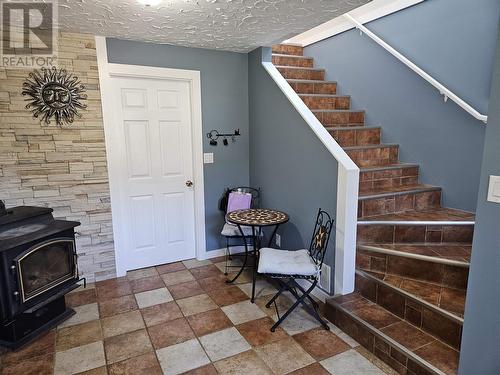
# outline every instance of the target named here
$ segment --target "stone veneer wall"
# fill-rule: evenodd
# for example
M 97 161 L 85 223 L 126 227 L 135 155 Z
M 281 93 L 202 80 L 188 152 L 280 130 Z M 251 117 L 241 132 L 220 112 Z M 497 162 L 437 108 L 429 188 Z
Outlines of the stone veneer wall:
M 25 101 L 21 93 L 23 81 L 31 70 L 0 68 L 0 198 L 6 201 L 7 207 L 22 205 L 47 206 L 53 208 L 55 217 L 82 222 L 76 229 L 79 233 L 77 240 L 80 273 L 91 281 L 105 279 L 115 275 L 114 250 L 106 155 L 94 36 L 62 32 L 59 39 L 59 65 L 78 76 L 87 89 L 87 110 L 81 111 L 82 117 L 70 125 L 58 126 L 53 123 L 47 126 L 32 118 L 31 112 L 25 109 Z

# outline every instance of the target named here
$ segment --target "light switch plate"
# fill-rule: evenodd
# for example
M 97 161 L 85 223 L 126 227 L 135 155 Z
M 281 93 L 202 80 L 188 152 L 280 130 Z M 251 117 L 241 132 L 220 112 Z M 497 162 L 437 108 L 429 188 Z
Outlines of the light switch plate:
M 204 159 L 204 163 L 207 164 L 214 163 L 214 154 L 212 153 L 204 153 L 203 155 Z
M 488 195 L 487 200 L 490 202 L 500 203 L 500 176 L 496 176 L 490 175 L 489 184 Z

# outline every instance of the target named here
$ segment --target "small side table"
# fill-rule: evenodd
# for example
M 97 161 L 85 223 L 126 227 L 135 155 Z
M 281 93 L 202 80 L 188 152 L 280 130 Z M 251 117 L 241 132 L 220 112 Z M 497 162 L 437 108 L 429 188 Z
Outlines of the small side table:
M 268 247 L 270 247 L 277 230 L 281 224 L 283 224 L 289 221 L 289 216 L 285 213 L 277 210 L 269 209 L 248 209 L 244 210 L 238 210 L 231 212 L 226 215 L 227 222 L 237 225 L 238 228 L 244 240 L 245 250 L 245 255 L 242 267 L 234 279 L 229 282 L 235 281 L 243 271 L 247 264 L 249 252 L 247 241 L 241 226 L 250 226 L 252 229 L 253 254 L 254 262 L 253 267 L 252 290 L 251 301 L 253 304 L 255 297 L 255 287 L 258 262 L 257 261 L 259 249 L 257 243 L 257 235 L 263 227 L 269 227 L 274 226 L 273 231 L 268 243 Z

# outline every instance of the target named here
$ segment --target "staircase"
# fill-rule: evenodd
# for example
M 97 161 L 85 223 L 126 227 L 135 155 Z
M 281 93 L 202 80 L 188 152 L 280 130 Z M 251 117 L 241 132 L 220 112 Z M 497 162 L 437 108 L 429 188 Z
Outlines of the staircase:
M 457 374 L 466 290 L 474 225 L 474 214 L 464 211 L 441 207 L 441 187 L 419 184 L 419 165 L 399 162 L 399 144 L 381 144 L 381 127 L 366 127 L 364 111 L 351 109 L 349 95 L 337 95 L 337 82 L 325 81 L 325 70 L 316 68 L 312 57 L 304 57 L 302 47 L 287 45 L 277 45 L 272 48 L 272 62 L 313 113 L 359 167 L 360 171 L 355 293 L 327 300 L 326 315 L 331 321 L 399 373 L 407 375 Z

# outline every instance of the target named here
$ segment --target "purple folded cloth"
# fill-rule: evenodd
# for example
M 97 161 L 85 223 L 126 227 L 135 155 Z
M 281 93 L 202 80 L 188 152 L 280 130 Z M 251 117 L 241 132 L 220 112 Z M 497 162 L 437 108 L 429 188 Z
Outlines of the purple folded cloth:
M 248 209 L 251 208 L 251 204 L 252 196 L 250 193 L 232 192 L 229 195 L 227 209 L 227 213 L 232 212 L 238 210 Z

